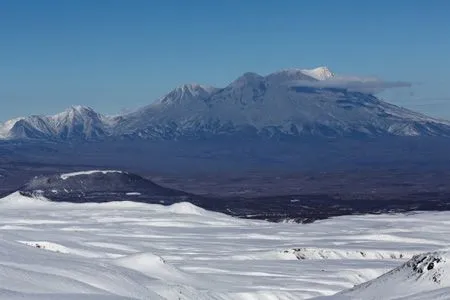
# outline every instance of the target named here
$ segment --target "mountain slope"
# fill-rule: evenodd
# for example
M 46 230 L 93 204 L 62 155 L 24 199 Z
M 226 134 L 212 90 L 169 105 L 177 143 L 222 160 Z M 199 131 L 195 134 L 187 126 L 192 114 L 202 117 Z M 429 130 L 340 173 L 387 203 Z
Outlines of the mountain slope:
M 212 94 L 218 90 L 217 88 L 195 84 L 187 84 L 176 88 L 164 96 L 153 103 L 134 112 L 129 114 L 114 118 L 115 126 L 113 130 L 115 136 L 130 135 L 136 135 L 148 137 L 153 136 L 157 137 L 163 134 L 170 138 L 173 119 L 181 119 L 186 118 L 190 114 L 200 113 L 207 109 L 206 101 Z M 155 123 L 157 119 L 161 124 Z
M 264 76 L 253 73 L 246 73 L 222 89 L 194 84 L 180 86 L 155 102 L 134 112 L 115 117 L 105 117 L 86 107 L 73 107 L 60 114 L 48 117 L 34 116 L 12 120 L 0 126 L 0 138 L 15 139 L 86 140 L 95 140 L 109 138 L 130 138 L 163 140 L 208 138 L 222 136 L 237 136 L 242 138 L 259 137 L 266 138 L 284 136 L 294 137 L 309 136 L 319 137 L 360 136 L 450 136 L 450 123 L 432 118 L 385 102 L 370 94 L 336 87 L 334 74 L 325 66 L 310 70 L 294 69 L 283 70 Z

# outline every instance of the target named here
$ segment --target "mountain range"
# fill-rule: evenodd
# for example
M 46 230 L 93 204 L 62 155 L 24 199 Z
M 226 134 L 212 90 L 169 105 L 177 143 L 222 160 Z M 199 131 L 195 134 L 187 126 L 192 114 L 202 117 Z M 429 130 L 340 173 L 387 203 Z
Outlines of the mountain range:
M 282 136 L 295 137 L 412 136 L 450 136 L 450 122 L 429 117 L 383 101 L 372 94 L 333 85 L 336 76 L 325 66 L 310 70 L 300 69 L 287 69 L 264 76 L 253 73 L 245 73 L 224 88 L 219 88 L 195 84 L 188 84 L 177 87 L 166 95 L 149 105 L 130 113 L 116 116 L 105 116 L 88 107 L 74 106 L 61 113 L 51 116 L 32 116 L 13 119 L 0 125 L 0 139 L 11 140 L 20 140 L 24 139 L 65 141 L 119 139 L 173 140 L 186 139 L 201 139 L 227 136 L 248 138 L 253 137 L 269 138 Z

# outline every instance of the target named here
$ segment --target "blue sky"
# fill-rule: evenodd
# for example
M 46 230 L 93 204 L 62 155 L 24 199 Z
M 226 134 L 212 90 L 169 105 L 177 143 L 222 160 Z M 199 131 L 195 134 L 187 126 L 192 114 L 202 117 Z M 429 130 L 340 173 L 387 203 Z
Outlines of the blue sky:
M 0 120 L 28 114 L 53 114 L 73 104 L 88 105 L 101 112 L 109 114 L 146 105 L 178 85 L 192 82 L 221 86 L 225 85 L 243 73 L 249 71 L 265 74 L 284 68 L 295 67 L 305 68 L 326 65 L 336 73 L 379 77 L 385 80 L 412 82 L 414 87 L 392 90 L 382 95 L 392 102 L 440 117 L 450 118 L 450 2 L 442 0 L 428 1 L 423 0 L 333 1 L 269 0 L 265 1 L 149 0 L 145 1 L 107 0 L 0 0 L 0 97 L 1 101 Z

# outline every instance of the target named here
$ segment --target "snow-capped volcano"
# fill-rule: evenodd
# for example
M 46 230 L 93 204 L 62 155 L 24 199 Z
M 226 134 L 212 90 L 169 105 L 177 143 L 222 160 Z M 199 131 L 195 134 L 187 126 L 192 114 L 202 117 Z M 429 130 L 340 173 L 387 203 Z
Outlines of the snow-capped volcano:
M 192 97 L 192 93 L 182 93 L 175 89 L 160 101 L 132 114 L 122 116 L 115 131 L 119 135 L 132 135 L 152 139 L 179 139 L 188 137 L 203 138 L 220 135 L 259 136 L 267 137 L 284 135 L 293 136 L 343 136 L 366 135 L 372 136 L 385 135 L 413 136 L 420 135 L 450 135 L 450 123 L 437 120 L 382 101 L 372 95 L 333 86 L 329 88 L 322 85 L 314 86 L 318 82 L 332 81 L 334 74 L 327 68 L 321 67 L 312 70 L 290 69 L 280 71 L 264 76 L 254 73 L 246 73 L 222 89 L 202 89 L 198 96 Z M 178 99 L 169 102 L 165 99 Z M 167 101 L 173 105 L 164 105 Z
M 12 120 L 0 126 L 0 137 L 12 139 L 28 138 L 69 140 L 74 139 L 96 139 L 124 137 L 146 139 L 192 139 L 222 136 L 258 137 L 289 136 L 376 136 L 387 135 L 410 136 L 430 135 L 437 136 L 450 136 L 450 123 L 432 118 L 382 101 L 373 95 L 341 87 L 335 83 L 337 77 L 326 66 L 313 69 L 286 69 L 264 76 L 254 73 L 245 73 L 224 88 L 217 88 L 195 84 L 188 84 L 178 87 L 153 103 L 134 112 L 114 117 L 105 117 L 86 107 L 75 106 L 60 114 L 48 117 L 34 116 Z

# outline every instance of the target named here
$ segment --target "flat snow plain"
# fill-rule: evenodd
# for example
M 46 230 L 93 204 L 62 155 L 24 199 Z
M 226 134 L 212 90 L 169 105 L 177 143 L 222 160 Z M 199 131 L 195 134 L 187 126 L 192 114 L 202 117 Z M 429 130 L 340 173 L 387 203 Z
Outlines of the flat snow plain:
M 96 204 L 53 203 L 40 199 L 29 199 L 16 193 L 0 200 L 0 299 L 221 299 L 246 300 L 303 299 L 328 296 L 322 299 L 450 299 L 450 279 L 443 268 L 437 284 L 431 280 L 425 284 L 420 284 L 427 269 L 415 277 L 405 271 L 396 271 L 392 281 L 390 273 L 379 279 L 374 279 L 401 266 L 415 255 L 446 248 L 450 242 L 450 212 L 348 216 L 319 221 L 312 224 L 274 223 L 233 218 L 219 213 L 206 211 L 187 203 L 165 206 L 123 202 Z M 447 260 L 445 251 L 441 259 L 432 261 L 438 266 Z M 373 279 L 373 281 L 349 291 L 333 295 Z M 401 277 L 415 278 L 410 282 Z

